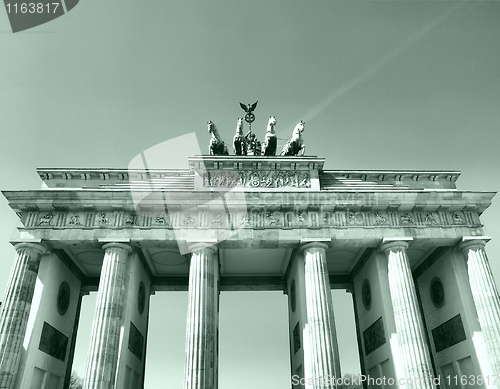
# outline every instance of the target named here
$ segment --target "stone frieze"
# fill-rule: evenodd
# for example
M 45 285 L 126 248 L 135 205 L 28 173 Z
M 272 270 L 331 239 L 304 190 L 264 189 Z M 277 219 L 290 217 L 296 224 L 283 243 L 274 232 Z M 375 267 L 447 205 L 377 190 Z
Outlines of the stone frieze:
M 232 212 L 220 212 L 204 209 L 192 209 L 184 211 L 173 212 L 169 214 L 165 212 L 152 212 L 148 213 L 117 211 L 89 211 L 73 212 L 69 211 L 33 212 L 27 212 L 22 215 L 22 222 L 27 229 L 76 229 L 89 228 L 98 229 L 103 228 L 107 229 L 176 228 L 197 228 L 224 229 L 253 228 L 257 229 L 268 228 L 281 228 L 285 229 L 302 228 L 349 228 L 353 227 L 384 228 L 404 227 L 413 228 L 446 227 L 480 227 L 481 223 L 476 213 L 466 211 L 446 212 L 437 211 L 433 212 L 418 211 L 412 212 L 390 211 L 324 211 L 319 207 L 315 210 L 269 210 L 264 207 L 255 207 L 249 211 L 245 209 L 240 211 Z
M 203 187 L 230 188 L 238 187 L 251 188 L 310 188 L 311 184 L 310 173 L 307 171 L 257 171 L 248 170 L 236 171 L 212 170 L 203 174 Z

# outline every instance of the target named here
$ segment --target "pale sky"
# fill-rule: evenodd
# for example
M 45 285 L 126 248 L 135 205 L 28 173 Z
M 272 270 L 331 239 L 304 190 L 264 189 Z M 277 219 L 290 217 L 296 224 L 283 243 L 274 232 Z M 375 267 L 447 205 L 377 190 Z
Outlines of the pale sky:
M 496 1 L 206 1 L 107 1 L 81 1 L 71 12 L 47 24 L 13 35 L 5 12 L 0 12 L 0 102 L 1 138 L 0 149 L 1 189 L 37 189 L 41 186 L 35 167 L 125 167 L 136 154 L 165 140 L 195 131 L 205 153 L 209 141 L 205 121 L 214 120 L 224 139 L 229 143 L 242 110 L 238 103 L 259 100 L 253 130 L 262 139 L 269 115 L 277 116 L 277 137 L 288 138 L 297 121 L 306 120 L 306 154 L 327 158 L 325 169 L 376 169 L 461 170 L 457 188 L 467 191 L 497 191 L 500 187 L 500 2 Z M 220 334 L 220 389 L 280 388 L 289 386 L 288 322 L 286 297 L 281 293 L 233 293 L 221 293 Z M 152 299 L 145 389 L 182 388 L 187 293 L 157 293 Z M 359 373 L 350 297 L 343 291 L 334 292 L 343 373 Z M 18 221 L 3 196 L 0 200 L 0 252 L 2 256 L 0 290 L 3 295 L 15 253 L 8 242 Z M 497 197 L 482 217 L 486 234 L 493 238 L 486 248 L 496 280 L 500 281 L 500 203 Z M 74 368 L 83 376 L 96 294 L 85 297 Z

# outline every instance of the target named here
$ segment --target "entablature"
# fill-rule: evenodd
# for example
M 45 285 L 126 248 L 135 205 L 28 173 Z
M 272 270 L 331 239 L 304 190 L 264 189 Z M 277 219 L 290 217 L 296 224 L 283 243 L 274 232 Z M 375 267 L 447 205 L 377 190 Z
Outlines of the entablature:
M 224 192 L 200 191 L 169 191 L 157 190 L 117 191 L 91 190 L 40 190 L 36 191 L 2 191 L 12 209 L 19 213 L 27 211 L 128 211 L 138 213 L 164 211 L 207 209 L 211 211 L 223 210 L 228 207 L 250 211 L 264 209 L 268 212 L 279 210 L 297 210 L 320 209 L 325 212 L 342 211 L 352 212 L 373 210 L 375 212 L 396 210 L 403 211 L 424 211 L 431 212 L 439 210 L 456 211 L 466 210 L 480 214 L 491 205 L 495 192 L 465 192 L 453 190 L 430 191 L 424 190 L 389 191 L 362 190 L 354 191 L 314 191 L 250 192 L 233 190 Z

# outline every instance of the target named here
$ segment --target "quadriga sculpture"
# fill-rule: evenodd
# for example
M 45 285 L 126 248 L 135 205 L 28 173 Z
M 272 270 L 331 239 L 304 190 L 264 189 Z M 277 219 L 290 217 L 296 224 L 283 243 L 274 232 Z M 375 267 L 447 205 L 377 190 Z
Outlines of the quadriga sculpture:
M 208 131 L 211 135 L 209 146 L 209 155 L 229 155 L 227 147 L 220 137 L 219 133 L 216 126 L 212 121 L 207 121 Z
M 262 146 L 262 155 L 269 156 L 276 156 L 277 138 L 275 132 L 275 127 L 277 122 L 275 116 L 270 116 L 268 123 L 264 140 Z
M 295 156 L 299 155 L 304 155 L 305 149 L 305 144 L 303 143 L 302 134 L 305 128 L 305 122 L 301 121 L 295 126 L 292 134 L 292 138 L 285 144 L 281 152 L 280 156 Z

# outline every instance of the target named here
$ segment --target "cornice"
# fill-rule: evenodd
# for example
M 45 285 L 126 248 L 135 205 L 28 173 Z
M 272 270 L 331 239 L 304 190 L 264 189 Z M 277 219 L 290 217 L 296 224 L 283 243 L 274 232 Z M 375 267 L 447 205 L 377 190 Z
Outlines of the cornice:
M 325 158 L 319 158 L 315 156 L 300 156 L 290 157 L 276 156 L 272 157 L 266 156 L 196 156 L 188 158 L 190 169 L 195 171 L 204 170 L 262 170 L 266 171 L 273 170 L 290 170 L 294 171 L 317 170 L 322 170 L 325 162 Z
M 298 191 L 254 192 L 229 191 L 218 194 L 211 191 L 163 191 L 139 190 L 135 191 L 123 190 L 55 190 L 21 191 L 1 191 L 16 212 L 35 210 L 113 210 L 117 209 L 130 210 L 163 207 L 193 208 L 222 206 L 221 198 L 228 204 L 262 207 L 270 209 L 296 207 L 305 209 L 309 207 L 326 207 L 330 209 L 373 210 L 469 210 L 481 213 L 490 206 L 496 192 L 469 192 L 453 190 L 430 190 L 336 191 L 318 191 L 308 192 Z

